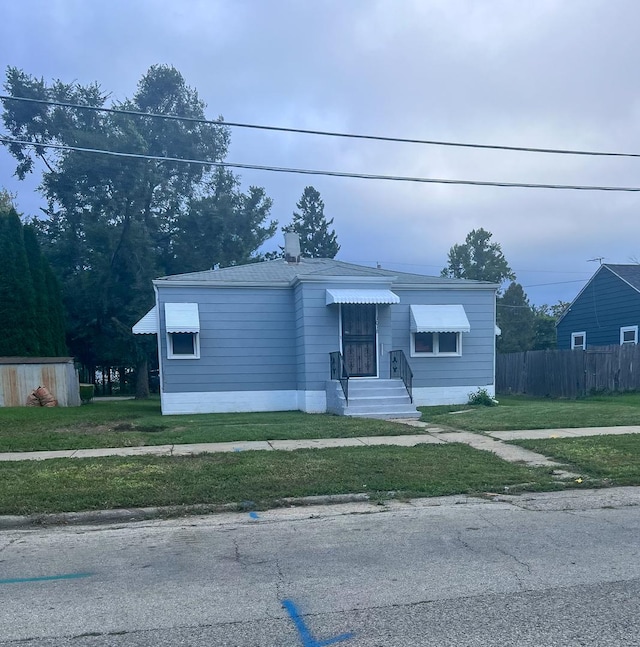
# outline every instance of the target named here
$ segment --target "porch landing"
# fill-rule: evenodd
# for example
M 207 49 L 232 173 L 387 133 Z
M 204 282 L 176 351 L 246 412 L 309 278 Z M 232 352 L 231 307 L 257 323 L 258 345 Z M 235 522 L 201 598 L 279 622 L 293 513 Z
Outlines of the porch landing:
M 339 380 L 330 380 L 326 382 L 327 405 L 328 413 L 345 416 L 384 419 L 419 419 L 421 414 L 412 403 L 408 393 L 401 379 L 390 379 L 350 378 L 348 382 L 348 403 Z

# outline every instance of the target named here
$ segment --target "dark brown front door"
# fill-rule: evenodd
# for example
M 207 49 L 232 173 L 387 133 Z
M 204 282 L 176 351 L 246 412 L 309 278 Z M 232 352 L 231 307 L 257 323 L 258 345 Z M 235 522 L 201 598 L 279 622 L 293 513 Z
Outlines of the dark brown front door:
M 344 360 L 350 377 L 368 377 L 377 375 L 376 354 L 376 305 L 350 305 L 342 304 L 342 340 Z

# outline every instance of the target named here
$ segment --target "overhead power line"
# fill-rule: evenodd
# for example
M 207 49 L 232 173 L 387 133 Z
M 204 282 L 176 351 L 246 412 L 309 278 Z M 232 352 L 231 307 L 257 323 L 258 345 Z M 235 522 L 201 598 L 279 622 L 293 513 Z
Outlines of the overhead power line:
M 362 179 L 434 184 L 478 186 L 565 190 L 619 192 L 640 192 L 640 187 L 581 185 L 506 182 L 418 177 L 359 173 L 272 166 L 229 162 L 220 162 L 214 161 L 130 153 L 58 144 L 33 142 L 15 139 L 0 135 L 0 142 L 5 143 L 67 151 L 72 151 L 125 158 L 201 165 L 213 167 L 230 168 L 308 175 Z
M 532 284 L 521 286 L 526 288 L 556 285 L 574 283 L 586 283 L 588 279 L 583 279 L 581 280 L 575 280 L 559 281 L 547 283 Z
M 140 111 L 84 105 L 67 102 L 13 96 L 0 94 L 0 100 L 24 102 L 118 114 L 188 122 L 213 125 L 290 133 L 385 142 L 402 143 L 450 147 L 552 154 L 631 158 L 640 158 L 640 153 L 615 152 L 549 148 L 484 144 L 412 138 L 406 138 L 320 130 L 284 127 L 219 120 L 144 112 Z

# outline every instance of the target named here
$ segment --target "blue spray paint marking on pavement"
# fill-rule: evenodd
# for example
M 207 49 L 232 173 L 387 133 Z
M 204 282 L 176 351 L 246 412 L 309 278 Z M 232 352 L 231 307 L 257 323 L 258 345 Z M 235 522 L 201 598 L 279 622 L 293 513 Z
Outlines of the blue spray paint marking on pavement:
M 20 578 L 0 579 L 0 585 L 5 584 L 36 582 L 59 580 L 68 580 L 84 578 L 94 575 L 93 573 L 72 573 L 66 574 L 48 576 L 34 577 Z
M 249 516 L 254 519 L 258 519 L 259 517 L 258 513 L 253 511 L 251 512 L 249 512 Z
M 318 640 L 314 639 L 297 609 L 294 603 L 290 600 L 283 600 L 282 604 L 294 623 L 299 634 L 303 647 L 324 647 L 353 638 L 355 634 L 351 632 L 342 634 L 333 638 L 322 640 Z
M 233 450 L 235 452 L 240 452 L 244 450 L 240 447 L 234 447 Z

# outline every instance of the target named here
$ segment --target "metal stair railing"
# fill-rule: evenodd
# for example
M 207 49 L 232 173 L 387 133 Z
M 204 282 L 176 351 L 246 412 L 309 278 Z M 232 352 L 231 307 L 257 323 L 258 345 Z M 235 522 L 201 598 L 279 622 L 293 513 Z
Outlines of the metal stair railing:
M 330 352 L 330 362 L 331 380 L 339 380 L 345 397 L 346 404 L 348 405 L 348 388 L 349 374 L 340 351 Z
M 413 374 L 407 359 L 403 351 L 401 350 L 390 351 L 390 378 L 393 379 L 401 378 L 409 395 L 411 403 L 413 404 L 412 387 Z

